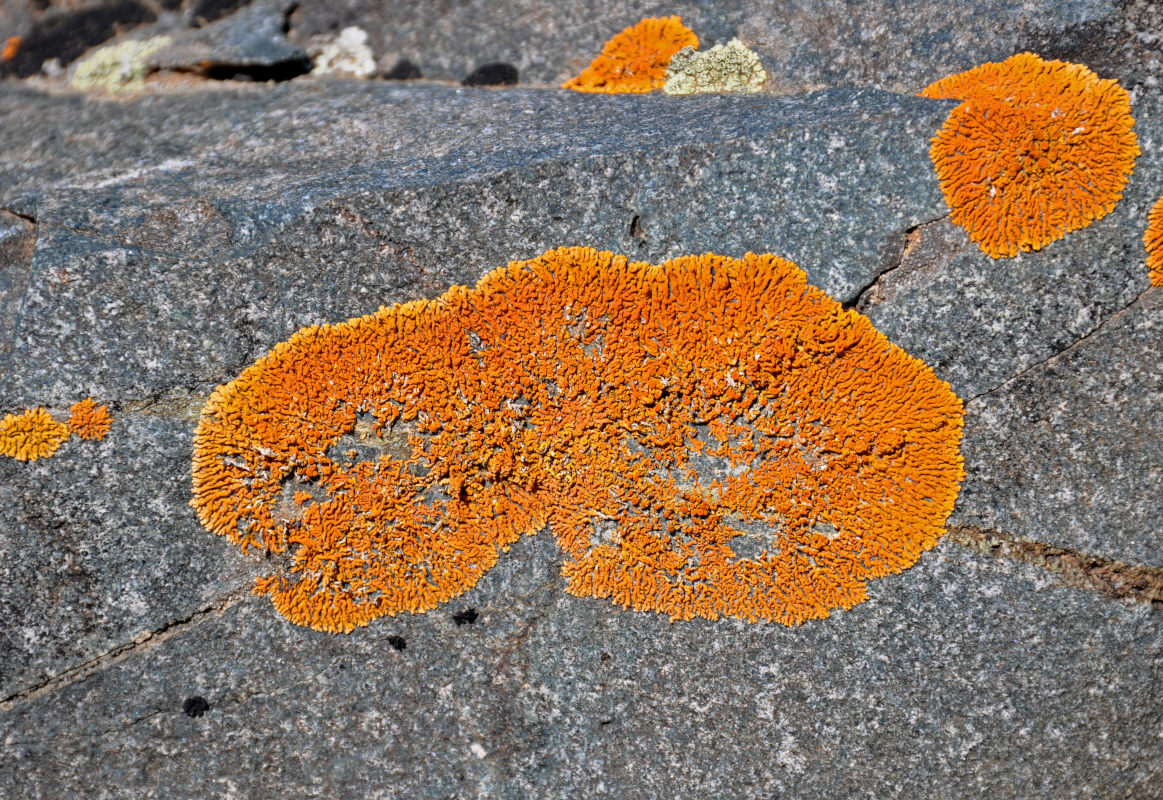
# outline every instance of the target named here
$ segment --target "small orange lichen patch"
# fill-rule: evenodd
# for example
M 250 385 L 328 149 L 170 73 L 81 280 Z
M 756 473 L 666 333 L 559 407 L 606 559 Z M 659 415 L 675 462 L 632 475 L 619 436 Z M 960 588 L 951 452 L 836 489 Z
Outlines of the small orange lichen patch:
M 71 415 L 68 424 L 69 429 L 81 438 L 89 440 L 101 440 L 110 431 L 112 420 L 105 405 L 98 405 L 89 397 L 73 405 L 70 410 Z
M 1163 196 L 1155 204 L 1149 213 L 1148 224 L 1143 237 L 1143 241 L 1147 254 L 1146 263 L 1149 270 L 1151 283 L 1156 286 L 1163 286 Z
M 645 93 L 662 87 L 666 79 L 666 69 L 673 55 L 684 47 L 698 47 L 698 39 L 694 32 L 682 24 L 680 16 L 646 18 L 635 25 L 625 29 L 607 42 L 602 51 L 582 73 L 563 84 L 562 88 L 583 92 L 606 93 Z
M 60 446 L 69 436 L 69 427 L 54 420 L 44 408 L 36 408 L 17 415 L 9 414 L 0 421 L 0 454 L 22 461 L 31 461 L 52 456 Z
M 343 324 L 305 329 L 215 393 L 205 409 L 195 439 L 193 504 L 206 527 L 241 544 L 290 555 L 284 569 L 257 584 L 291 620 L 322 630 L 346 631 L 384 614 L 425 610 L 471 587 L 517 537 L 549 525 L 563 550 L 569 591 L 679 618 L 732 616 L 795 624 L 862 601 L 867 580 L 905 569 L 939 539 L 963 477 L 959 449 L 963 405 L 932 371 L 888 342 L 867 320 L 809 285 L 799 267 L 772 256 L 690 256 L 653 266 L 585 248 L 564 248 L 491 272 L 472 290 L 457 286 L 435 301 L 409 303 Z M 373 429 L 382 445 L 375 458 L 334 460 L 358 426 Z M 317 501 L 288 517 L 279 499 L 307 484 Z
M 932 141 L 931 154 L 952 217 L 987 254 L 995 258 L 1038 249 L 1109 214 L 1120 198 L 1139 152 L 1128 93 L 1114 80 L 1101 80 L 1085 66 L 1061 61 L 1045 61 L 1032 53 L 1021 53 L 999 63 L 988 63 L 934 83 L 918 94 L 927 98 L 961 100 Z
M 0 62 L 5 62 L 10 61 L 15 58 L 23 41 L 22 36 L 9 36 L 6 40 L 0 55 Z

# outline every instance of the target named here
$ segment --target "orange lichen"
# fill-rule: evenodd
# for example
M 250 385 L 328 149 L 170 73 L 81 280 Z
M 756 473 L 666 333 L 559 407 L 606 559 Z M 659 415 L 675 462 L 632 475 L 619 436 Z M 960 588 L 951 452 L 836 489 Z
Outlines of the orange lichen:
M 1128 94 L 1115 80 L 1101 80 L 1085 66 L 1061 61 L 1045 61 L 1032 53 L 1021 53 L 999 63 L 988 63 L 934 83 L 918 94 L 927 98 L 961 100 L 932 141 L 931 154 L 951 216 L 989 256 L 996 258 L 1038 249 L 1109 214 L 1119 200 L 1139 152 Z
M 1155 204 L 1149 213 L 1147 227 L 1143 236 L 1143 242 L 1147 253 L 1146 262 L 1149 272 L 1151 283 L 1156 286 L 1163 286 L 1163 196 Z
M 238 543 L 290 555 L 286 568 L 256 585 L 290 620 L 323 630 L 346 631 L 384 614 L 428 609 L 472 586 L 517 537 L 549 525 L 566 556 L 563 570 L 570 592 L 681 618 L 727 616 L 795 624 L 862 601 L 867 580 L 905 569 L 939 539 L 963 477 L 959 455 L 962 403 L 927 367 L 892 345 L 865 319 L 809 285 L 799 267 L 772 256 L 690 256 L 653 266 L 585 248 L 564 248 L 491 272 L 472 290 L 456 286 L 437 300 L 402 305 L 342 324 L 304 330 L 213 394 L 195 437 L 193 505 L 207 528 Z M 360 425 L 379 451 L 372 460 L 339 459 Z M 297 513 L 285 499 L 310 484 L 315 500 Z
M 70 410 L 71 415 L 68 424 L 68 428 L 82 439 L 100 441 L 111 429 L 112 420 L 105 405 L 98 405 L 89 397 L 73 405 Z
M 21 461 L 31 461 L 52 456 L 56 451 L 69 437 L 69 427 L 54 420 L 44 408 L 37 408 L 18 414 L 9 414 L 0 421 L 0 454 Z
M 684 47 L 698 47 L 698 39 L 694 32 L 684 26 L 678 16 L 645 18 L 638 23 L 625 29 L 607 42 L 602 51 L 582 73 L 563 84 L 562 88 L 583 92 L 606 93 L 645 93 L 662 87 L 665 83 L 667 67 L 673 55 Z
M 0 51 L 0 62 L 5 62 L 10 61 L 15 58 L 23 42 L 22 36 L 10 36 L 5 41 L 2 51 Z

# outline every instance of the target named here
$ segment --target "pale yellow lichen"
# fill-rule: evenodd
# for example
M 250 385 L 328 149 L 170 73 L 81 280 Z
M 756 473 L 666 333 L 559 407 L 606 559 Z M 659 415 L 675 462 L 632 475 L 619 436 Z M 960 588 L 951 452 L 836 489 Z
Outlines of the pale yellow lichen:
M 663 91 L 672 95 L 687 95 L 699 93 L 752 93 L 761 91 L 766 78 L 766 73 L 762 66 L 758 55 L 737 39 L 732 39 L 728 44 L 715 46 L 706 51 L 698 51 L 692 47 L 684 48 L 673 56 L 667 69 Z
M 80 90 L 101 90 L 113 93 L 140 91 L 149 72 L 148 59 L 171 42 L 170 37 L 160 36 L 145 40 L 130 40 L 98 49 L 78 63 L 70 83 L 73 88 Z

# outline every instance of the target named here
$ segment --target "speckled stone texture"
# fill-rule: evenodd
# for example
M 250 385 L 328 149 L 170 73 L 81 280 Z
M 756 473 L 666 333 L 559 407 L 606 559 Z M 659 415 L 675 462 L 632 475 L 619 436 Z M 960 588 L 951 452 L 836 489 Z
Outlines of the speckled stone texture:
M 1152 603 L 1085 590 L 1054 572 L 945 542 L 905 573 L 872 583 L 866 604 L 795 629 L 730 621 L 678 623 L 565 594 L 549 532 L 523 540 L 470 592 L 430 614 L 381 620 L 346 637 L 292 627 L 247 590 L 263 566 L 201 529 L 188 505 L 191 430 L 208 393 L 303 325 L 347 318 L 475 280 L 492 267 L 564 244 L 588 244 L 655 261 L 689 252 L 773 251 L 799 262 L 814 283 L 867 313 L 892 340 L 924 359 L 966 399 L 966 484 L 952 521 L 1133 565 L 1161 565 L 1158 502 L 1163 493 L 1163 290 L 1148 290 L 1139 238 L 1151 199 L 1163 190 L 1163 115 L 1157 95 L 1135 95 L 1142 156 L 1124 201 L 1108 219 L 1017 260 L 991 261 L 950 224 L 926 150 L 951 104 L 873 90 L 833 90 L 792 97 L 593 97 L 558 91 L 352 82 L 294 83 L 103 102 L 4 85 L 0 105 L 0 414 L 42 404 L 59 412 L 88 394 L 111 405 L 115 427 L 102 443 L 69 440 L 54 458 L 29 465 L 0 459 L 0 790 L 3 798 L 118 797 L 552 798 L 571 797 L 884 798 L 1037 797 L 1152 798 L 1163 780 L 1162 610 Z M 210 704 L 200 717 L 182 711 L 197 696 Z M 471 606 L 480 617 L 459 625 L 452 615 Z
M 698 35 L 703 48 L 738 37 L 760 55 L 773 91 L 791 93 L 826 87 L 868 86 L 913 93 L 938 77 L 1032 48 L 1046 57 L 1084 60 L 1104 76 L 1132 82 L 1150 81 L 1155 87 L 1163 72 L 1163 42 L 1159 41 L 1158 12 L 1146 3 L 1127 0 L 1071 0 L 1049 4 L 1004 0 L 974 0 L 936 5 L 918 0 L 854 2 L 839 0 L 730 0 L 710 3 L 697 0 L 602 0 L 595 2 L 524 0 L 466 0 L 462 2 L 422 2 L 415 0 L 302 0 L 291 16 L 291 36 L 300 38 L 355 24 L 366 29 L 384 71 L 403 57 L 419 65 L 425 77 L 458 81 L 484 61 L 504 61 L 518 67 L 523 82 L 557 85 L 584 69 L 610 37 L 647 16 L 679 15 Z

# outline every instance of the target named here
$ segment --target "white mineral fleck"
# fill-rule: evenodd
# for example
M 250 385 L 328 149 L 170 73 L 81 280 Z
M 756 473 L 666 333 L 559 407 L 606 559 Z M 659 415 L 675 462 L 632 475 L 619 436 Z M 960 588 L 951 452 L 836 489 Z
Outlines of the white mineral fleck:
M 352 26 L 343 29 L 337 36 L 315 37 L 307 50 L 313 61 L 313 74 L 343 74 L 363 78 L 371 77 L 375 72 L 376 68 L 372 50 L 367 43 L 368 35 L 364 29 Z

